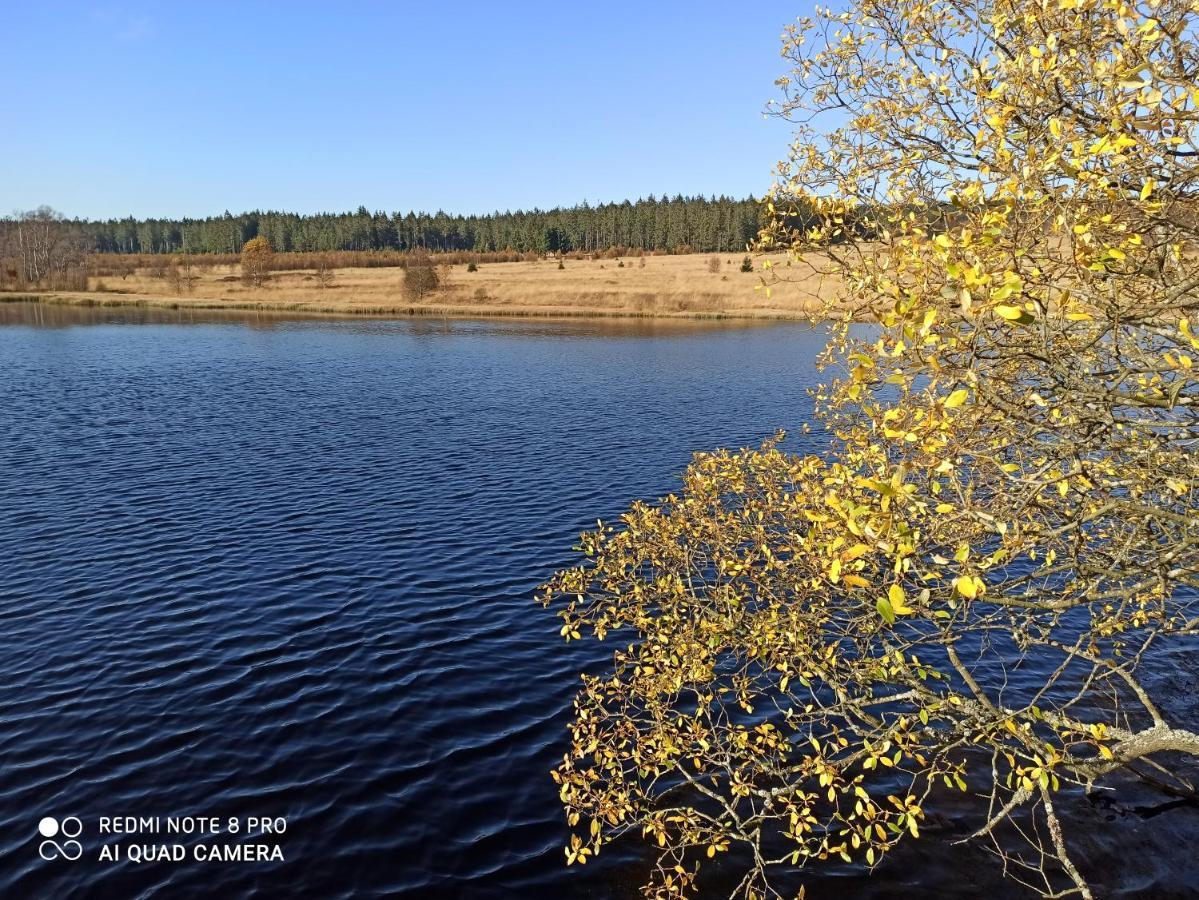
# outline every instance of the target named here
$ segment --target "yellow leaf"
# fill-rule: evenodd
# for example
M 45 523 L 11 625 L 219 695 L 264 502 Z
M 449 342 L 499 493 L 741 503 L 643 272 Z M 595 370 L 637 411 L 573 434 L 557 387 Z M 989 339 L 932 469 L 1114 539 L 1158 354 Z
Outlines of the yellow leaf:
M 946 399 L 944 403 L 945 408 L 952 409 L 960 407 L 966 401 L 969 393 L 968 389 L 960 389 L 951 393 Z
M 1005 319 L 1013 321 L 1019 319 L 1023 315 L 1023 311 L 1018 307 L 1007 305 L 997 305 L 994 310 L 996 314 Z
M 889 589 L 888 594 L 889 603 L 893 612 L 899 615 L 909 615 L 915 612 L 914 609 L 906 605 L 906 595 L 902 587 L 897 584 L 892 584 Z
M 977 591 L 973 579 L 969 576 L 960 576 L 954 580 L 954 586 L 961 595 L 969 599 L 974 599 L 977 595 Z

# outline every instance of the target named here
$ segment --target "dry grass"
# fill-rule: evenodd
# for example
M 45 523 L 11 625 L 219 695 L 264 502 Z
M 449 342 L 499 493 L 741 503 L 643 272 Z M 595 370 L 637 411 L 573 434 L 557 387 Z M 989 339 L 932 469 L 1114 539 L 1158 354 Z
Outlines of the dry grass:
M 54 302 L 94 305 L 135 305 L 180 308 L 270 309 L 294 312 L 377 315 L 441 314 L 445 315 L 723 317 L 754 318 L 805 318 L 814 307 L 814 296 L 827 296 L 830 289 L 813 272 L 797 279 L 793 269 L 788 276 L 796 282 L 768 297 L 757 274 L 740 272 L 741 255 L 721 254 L 718 272 L 710 254 L 686 255 L 615 259 L 567 259 L 560 270 L 557 259 L 479 264 L 477 272 L 468 272 L 465 264 L 442 267 L 442 287 L 418 301 L 404 296 L 402 268 L 336 268 L 330 287 L 323 288 L 313 269 L 288 269 L 273 272 L 268 283 L 260 288 L 243 285 L 237 265 L 197 267 L 192 292 L 174 288 L 162 269 L 139 268 L 124 277 L 117 275 L 89 278 L 89 291 L 44 295 Z

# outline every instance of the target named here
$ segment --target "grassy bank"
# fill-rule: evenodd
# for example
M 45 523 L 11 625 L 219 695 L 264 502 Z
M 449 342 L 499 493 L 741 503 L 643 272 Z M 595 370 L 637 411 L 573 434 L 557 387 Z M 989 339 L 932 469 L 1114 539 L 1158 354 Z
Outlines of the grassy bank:
M 731 318 L 806 319 L 822 286 L 814 273 L 769 297 L 759 286 L 759 272 L 741 272 L 742 255 L 692 255 L 565 261 L 561 269 L 556 259 L 479 264 L 473 273 L 463 264 L 441 266 L 441 286 L 418 299 L 404 293 L 402 268 L 348 267 L 333 270 L 331 282 L 325 285 L 312 269 L 275 270 L 266 284 L 256 287 L 243 284 L 237 265 L 196 267 L 190 291 L 174 282 L 159 268 L 138 268 L 121 275 L 88 278 L 88 291 L 5 294 L 0 299 L 20 299 L 81 306 L 135 306 L 180 309 L 268 310 L 304 314 L 388 316 L 475 316 Z

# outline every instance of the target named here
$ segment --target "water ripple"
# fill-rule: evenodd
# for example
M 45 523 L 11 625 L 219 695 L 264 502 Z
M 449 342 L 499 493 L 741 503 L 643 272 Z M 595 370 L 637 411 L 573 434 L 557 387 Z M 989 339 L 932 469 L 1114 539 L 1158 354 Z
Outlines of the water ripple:
M 5 625 L 0 677 L 0 895 L 8 897 L 634 897 L 647 869 L 639 846 L 616 847 L 581 872 L 561 864 L 565 829 L 549 771 L 561 756 L 576 673 L 605 659 L 606 647 L 562 645 L 553 617 L 531 602 L 535 586 L 566 561 L 578 532 L 640 498 L 670 491 L 694 449 L 749 444 L 806 418 L 820 334 L 798 327 L 719 329 L 599 324 L 245 321 L 193 314 L 41 311 L 34 329 L 8 304 L 1 311 L 0 354 L 6 388 L 0 412 L 0 615 Z M 98 835 L 85 835 L 89 855 L 76 864 L 39 860 L 35 822 L 47 813 L 93 821 L 101 815 L 286 816 L 283 864 L 100 864 Z M 813 885 L 812 897 L 935 886 L 945 896 L 1007 889 L 920 848 L 867 885 L 842 872 Z M 1141 829 L 1146 854 L 1162 845 L 1160 833 Z M 1157 867 L 1147 883 L 1167 894 L 1172 884 Z

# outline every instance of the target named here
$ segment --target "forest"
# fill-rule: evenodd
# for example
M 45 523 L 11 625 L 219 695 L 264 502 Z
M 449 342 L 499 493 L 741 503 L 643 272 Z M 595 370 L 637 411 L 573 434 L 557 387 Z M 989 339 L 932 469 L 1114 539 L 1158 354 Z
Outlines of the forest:
M 437 212 L 386 213 L 361 207 L 355 212 L 304 215 L 272 211 L 257 211 L 195 219 L 120 219 L 78 222 L 97 253 L 237 253 L 249 240 L 264 236 L 276 252 L 411 250 L 492 252 L 506 250 L 543 253 L 590 252 L 616 247 L 647 251 L 692 252 L 742 251 L 757 236 L 761 203 L 754 198 L 653 197 L 592 206 L 585 202 L 572 207 L 463 216 Z

